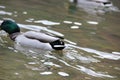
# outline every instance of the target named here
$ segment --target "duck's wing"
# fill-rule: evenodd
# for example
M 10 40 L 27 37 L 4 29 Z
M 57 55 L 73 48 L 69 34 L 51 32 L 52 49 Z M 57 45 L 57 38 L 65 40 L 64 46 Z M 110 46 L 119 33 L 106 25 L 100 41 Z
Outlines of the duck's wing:
M 43 33 L 31 31 L 29 31 L 23 34 L 28 38 L 33 39 L 34 39 L 38 40 L 42 42 L 52 42 L 58 40 L 59 40 L 59 38 L 48 35 Z
M 20 35 L 16 37 L 15 40 L 16 43 L 21 45 L 22 46 L 33 48 L 35 48 L 45 50 L 51 50 L 49 51 L 53 50 L 50 44 L 48 43 L 44 43 L 37 40 L 36 39 L 32 39 L 28 38 L 24 35 Z

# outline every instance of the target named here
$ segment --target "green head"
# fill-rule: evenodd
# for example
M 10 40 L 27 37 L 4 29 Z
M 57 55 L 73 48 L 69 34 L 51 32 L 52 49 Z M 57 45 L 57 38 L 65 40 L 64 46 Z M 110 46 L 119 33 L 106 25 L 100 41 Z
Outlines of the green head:
M 16 23 L 10 20 L 4 20 L 0 27 L 0 29 L 4 30 L 5 31 L 10 34 L 17 32 L 20 32 L 20 29 Z

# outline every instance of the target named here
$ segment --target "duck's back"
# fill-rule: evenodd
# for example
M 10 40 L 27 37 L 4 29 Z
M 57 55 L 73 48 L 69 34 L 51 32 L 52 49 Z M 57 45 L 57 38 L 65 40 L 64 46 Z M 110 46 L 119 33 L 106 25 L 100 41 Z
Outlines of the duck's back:
M 40 41 L 36 39 L 32 39 L 31 37 L 31 39 L 26 37 L 24 34 L 19 35 L 18 37 L 16 37 L 15 41 L 19 44 L 23 46 L 31 47 L 36 48 L 47 50 L 53 50 L 50 44 L 49 43 L 45 43 L 41 42 Z

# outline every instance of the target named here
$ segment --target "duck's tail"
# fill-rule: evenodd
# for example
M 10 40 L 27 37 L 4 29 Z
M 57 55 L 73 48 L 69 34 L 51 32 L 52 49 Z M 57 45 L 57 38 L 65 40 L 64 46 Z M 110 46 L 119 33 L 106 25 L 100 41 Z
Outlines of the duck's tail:
M 63 41 L 61 40 L 57 40 L 55 41 L 50 43 L 50 45 L 51 45 L 53 49 L 57 50 L 61 50 L 65 48 L 65 45 Z

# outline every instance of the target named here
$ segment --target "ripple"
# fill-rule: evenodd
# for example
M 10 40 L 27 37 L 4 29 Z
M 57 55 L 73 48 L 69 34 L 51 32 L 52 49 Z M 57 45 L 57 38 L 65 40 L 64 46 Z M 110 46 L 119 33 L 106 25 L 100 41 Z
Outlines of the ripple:
M 114 78 L 116 77 L 103 73 L 105 72 L 96 72 L 92 70 L 79 65 L 75 65 L 78 67 L 73 66 L 62 60 L 58 60 L 61 62 L 65 64 L 65 65 L 78 70 L 83 72 L 89 75 L 96 77 L 105 77 Z
M 60 67 L 62 66 L 52 63 L 54 62 L 44 62 L 45 65 L 53 66 L 61 68 Z
M 87 23 L 91 24 L 96 25 L 99 23 L 95 21 L 87 21 Z
M 120 70 L 120 67 L 113 67 L 115 68 L 113 69 Z
M 5 6 L 1 6 L 0 4 L 0 8 L 7 8 Z
M 71 29 L 79 29 L 79 26 L 71 26 Z
M 35 62 L 28 62 L 28 64 L 32 64 L 32 65 L 37 63 Z
M 75 25 L 77 25 L 81 26 L 83 24 L 79 22 L 74 22 Z
M 14 50 L 14 48 L 12 47 L 7 47 L 9 48 L 7 49 Z
M 33 22 L 34 18 L 30 18 L 28 19 L 24 20 L 27 22 Z
M 25 12 L 24 10 L 23 14 L 27 14 L 26 10 Z
M 44 71 L 46 72 L 42 72 L 39 74 L 44 75 L 49 75 L 54 73 L 52 72 Z
M 73 45 L 68 44 L 67 46 L 70 46 L 81 50 L 85 51 L 89 53 L 93 53 L 99 56 L 96 56 L 96 57 L 109 59 L 114 60 L 119 60 L 120 58 L 120 56 L 118 55 L 106 52 L 100 51 L 93 49 L 89 48 L 85 48 Z
M 57 59 L 57 57 L 47 54 L 44 56 L 46 57 L 54 59 Z
M 17 72 L 13 73 L 18 76 L 20 74 Z
M 10 15 L 11 17 L 12 13 L 11 12 L 1 11 L 0 10 L 0 15 Z
M 120 56 L 120 52 L 112 52 L 113 54 L 118 55 Z
M 4 41 L 0 36 L 0 42 L 4 43 Z
M 45 69 L 43 68 L 42 67 L 42 66 L 37 67 L 32 65 L 33 66 L 26 64 L 24 64 L 26 68 L 34 71 L 40 71 Z
M 73 45 L 77 45 L 78 44 L 74 42 L 67 39 L 65 39 L 63 40 Z M 67 44 L 66 46 L 68 46 Z
M 63 23 L 68 24 L 72 24 L 72 21 L 63 21 Z
M 60 25 L 60 23 L 59 22 L 55 22 L 46 20 L 36 20 L 38 21 L 34 21 L 34 23 L 41 23 L 45 25 Z
M 65 76 L 69 76 L 70 75 L 64 72 L 58 72 L 58 74 L 65 77 Z
M 113 78 L 115 77 L 102 73 L 104 72 L 96 72 L 92 70 L 79 65 L 75 65 L 80 68 L 80 70 L 84 72 L 89 75 L 91 75 L 97 77 L 106 77 Z

